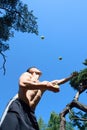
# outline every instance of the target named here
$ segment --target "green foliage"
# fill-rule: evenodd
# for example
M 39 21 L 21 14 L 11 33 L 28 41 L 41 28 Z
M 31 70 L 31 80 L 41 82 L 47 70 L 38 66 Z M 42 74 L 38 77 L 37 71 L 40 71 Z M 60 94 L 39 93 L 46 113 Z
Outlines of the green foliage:
M 74 89 L 78 89 L 79 84 L 78 81 L 78 76 L 73 77 L 70 81 L 71 88 L 72 86 Z
M 6 58 L 3 52 L 4 52 L 10 48 L 9 45 L 8 43 L 7 45 L 7 41 L 12 37 L 14 37 L 14 32 L 15 30 L 18 31 L 30 33 L 34 33 L 34 34 L 38 35 L 38 31 L 37 18 L 33 15 L 33 11 L 28 11 L 28 8 L 26 4 L 24 4 L 19 0 L 0 0 L 0 53 L 3 58 L 2 68 L 1 66 L 0 69 L 2 69 L 3 67 L 4 73 L 5 75 L 6 70 L 5 68 Z
M 9 49 L 9 45 L 8 44 L 4 44 L 0 43 L 0 54 L 3 50 L 3 52 Z
M 86 130 L 87 128 L 87 113 L 85 113 L 81 111 L 75 112 L 73 109 L 72 111 L 72 115 L 69 115 L 69 117 L 71 121 L 71 122 L 74 127 L 77 126 L 79 130 Z
M 80 72 L 78 76 L 78 82 L 81 83 L 83 84 L 81 85 L 86 85 L 87 83 L 87 68 L 81 71 Z
M 72 126 L 71 122 L 66 122 L 66 126 L 65 130 L 74 130 L 73 125 Z
M 82 70 L 81 70 L 76 77 L 73 77 L 70 81 L 71 88 L 72 87 L 75 89 L 79 90 L 81 86 L 82 88 L 83 85 L 87 85 L 87 68 L 86 68 Z
M 54 112 L 52 112 L 50 116 L 50 119 L 48 123 L 48 128 L 45 130 L 58 130 L 60 125 L 60 119 L 59 115 Z
M 86 60 L 82 63 L 87 66 L 87 59 L 85 59 Z
M 46 129 L 46 125 L 41 117 L 40 117 L 38 121 L 38 123 L 40 130 L 45 130 Z
M 45 124 L 42 118 L 39 118 L 38 122 L 40 130 L 59 130 L 60 126 L 60 117 L 57 113 L 53 112 L 52 112 L 50 116 L 50 118 L 47 125 Z M 66 122 L 66 130 L 74 130 L 74 129 L 71 123 L 70 122 Z
M 9 38 L 14 36 L 14 32 L 13 30 L 24 32 L 31 33 L 36 33 L 34 34 L 38 35 L 38 27 L 36 19 L 38 19 L 33 15 L 33 11 L 31 10 L 32 11 L 28 11 L 28 8 L 26 4 L 24 4 L 19 0 L 0 0 L 0 51 L 3 51 L 2 46 L 6 43 L 2 43 L 7 41 L 8 39 L 9 41 Z M 7 49 L 4 50 L 4 51 L 8 49 L 8 46 Z

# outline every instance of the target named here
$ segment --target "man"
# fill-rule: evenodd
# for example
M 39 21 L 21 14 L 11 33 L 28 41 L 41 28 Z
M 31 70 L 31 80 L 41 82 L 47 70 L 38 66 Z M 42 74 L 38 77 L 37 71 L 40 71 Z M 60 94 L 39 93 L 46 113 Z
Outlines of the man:
M 27 72 L 24 73 L 20 76 L 19 81 L 19 91 L 17 95 L 11 101 L 8 105 L 6 110 L 1 120 L 0 126 L 0 130 L 39 130 L 38 124 L 35 115 L 35 109 L 41 98 L 44 92 L 47 90 L 55 92 L 59 92 L 59 86 L 57 85 L 60 85 L 70 80 L 74 75 L 71 75 L 70 77 L 59 80 L 55 80 L 51 81 L 52 82 L 46 81 L 41 82 L 40 83 L 39 78 L 41 75 L 42 74 L 40 70 L 35 67 L 32 67 L 28 69 Z

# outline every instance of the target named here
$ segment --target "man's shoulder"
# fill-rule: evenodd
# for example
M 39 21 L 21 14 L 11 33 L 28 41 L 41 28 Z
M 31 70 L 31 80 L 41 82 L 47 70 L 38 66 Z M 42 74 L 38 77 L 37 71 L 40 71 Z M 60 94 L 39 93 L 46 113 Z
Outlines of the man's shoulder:
M 25 73 L 22 73 L 20 77 L 25 77 L 23 76 L 27 77 L 25 76 L 30 76 L 32 75 L 28 72 L 23 72 Z

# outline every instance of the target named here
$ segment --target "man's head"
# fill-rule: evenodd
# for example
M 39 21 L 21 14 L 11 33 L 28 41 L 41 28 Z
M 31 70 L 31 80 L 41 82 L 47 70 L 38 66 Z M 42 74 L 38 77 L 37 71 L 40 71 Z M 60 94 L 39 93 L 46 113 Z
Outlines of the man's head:
M 39 75 L 40 77 L 42 73 L 38 68 L 37 68 L 34 66 L 29 68 L 28 67 L 27 72 L 28 72 L 32 74 L 35 73 Z

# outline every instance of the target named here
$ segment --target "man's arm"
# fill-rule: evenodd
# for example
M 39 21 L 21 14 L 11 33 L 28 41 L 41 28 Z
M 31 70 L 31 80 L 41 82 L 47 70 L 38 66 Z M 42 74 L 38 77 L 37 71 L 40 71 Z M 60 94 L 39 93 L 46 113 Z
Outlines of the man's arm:
M 58 80 L 53 80 L 51 83 L 55 85 L 59 84 L 57 85 L 59 85 L 63 84 L 67 82 L 75 76 L 78 74 L 74 73 L 73 74 L 66 78 L 65 78 Z
M 55 87 L 52 83 L 47 81 L 39 82 L 38 82 L 27 81 L 23 83 L 22 86 L 22 87 L 26 87 L 28 89 L 32 90 L 37 89 L 39 89 L 42 90 L 40 89 L 45 90 L 49 90 L 54 92 L 58 92 L 59 90 L 59 89 Z M 21 85 L 20 84 L 20 86 L 21 86 Z
M 21 76 L 19 80 L 19 86 L 22 87 L 26 87 L 24 88 L 31 90 L 38 89 L 42 90 L 40 89 L 45 90 L 49 90 L 54 92 L 58 92 L 60 90 L 58 88 L 54 87 L 54 86 L 51 82 L 47 81 L 40 82 L 36 82 L 29 80 L 28 76 L 29 78 L 29 76 L 25 75 L 25 74 Z

